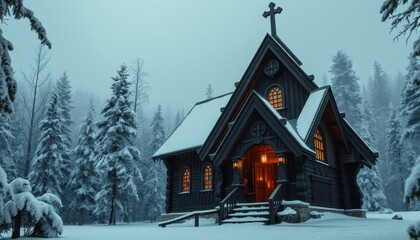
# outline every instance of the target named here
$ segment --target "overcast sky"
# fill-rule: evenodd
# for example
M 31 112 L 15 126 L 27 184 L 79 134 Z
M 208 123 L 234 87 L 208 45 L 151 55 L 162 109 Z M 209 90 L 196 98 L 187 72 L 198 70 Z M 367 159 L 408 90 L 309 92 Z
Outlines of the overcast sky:
M 152 88 L 150 106 L 155 106 L 159 103 L 165 106 L 170 106 L 175 110 L 183 106 L 187 111 L 196 102 L 204 99 L 207 85 L 212 84 L 216 95 L 233 91 L 235 82 L 239 81 L 264 37 L 270 30 L 269 20 L 262 17 L 262 13 L 267 10 L 269 1 L 253 0 L 242 1 L 236 0 L 176 0 L 59 0 L 28 0 L 24 2 L 42 22 L 53 45 L 49 68 L 55 80 L 63 71 L 67 70 L 73 89 L 85 89 L 100 97 L 107 98 L 110 92 L 111 80 L 122 63 L 130 65 L 137 56 L 145 60 L 144 70 L 148 73 L 148 81 Z M 378 60 L 390 76 L 394 77 L 398 71 L 405 72 L 408 54 L 412 46 L 412 39 L 406 45 L 405 38 L 397 42 L 392 41 L 396 33 L 389 33 L 390 22 L 382 23 L 379 8 L 384 0 L 354 0 L 350 1 L 338 0 L 278 0 L 274 3 L 283 8 L 282 14 L 276 16 L 277 33 L 303 63 L 302 68 L 309 74 L 314 74 L 319 81 L 324 73 L 328 75 L 332 55 L 341 49 L 352 57 L 355 70 L 361 81 L 365 81 L 372 73 L 373 61 Z M 28 20 L 8 20 L 6 26 L 2 25 L 4 36 L 14 44 L 15 49 L 11 54 L 17 80 L 21 81 L 21 71 L 28 71 L 38 42 L 35 33 L 30 31 Z

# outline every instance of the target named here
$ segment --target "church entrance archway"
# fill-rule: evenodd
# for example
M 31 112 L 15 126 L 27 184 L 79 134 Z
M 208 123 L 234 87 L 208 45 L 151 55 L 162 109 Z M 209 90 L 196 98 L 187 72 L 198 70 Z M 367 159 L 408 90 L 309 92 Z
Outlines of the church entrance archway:
M 243 159 L 243 182 L 246 186 L 247 194 L 247 202 L 266 202 L 276 186 L 276 182 L 278 175 L 278 158 L 273 148 L 269 145 L 256 145 L 249 150 L 246 154 Z

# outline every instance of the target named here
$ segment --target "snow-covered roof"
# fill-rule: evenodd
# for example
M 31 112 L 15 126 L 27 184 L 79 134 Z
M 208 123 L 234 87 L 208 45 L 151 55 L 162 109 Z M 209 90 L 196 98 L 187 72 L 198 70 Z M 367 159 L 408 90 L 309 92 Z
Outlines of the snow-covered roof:
M 288 121 L 287 120 L 285 127 L 288 131 L 299 144 L 302 147 L 309 152 L 314 153 L 316 153 L 310 148 L 309 148 L 299 135 Z M 285 118 L 281 116 L 267 100 L 259 94 L 255 92 L 256 94 L 262 101 L 280 121 L 280 119 L 285 119 Z
M 180 124 L 169 137 L 165 142 L 153 156 L 154 158 L 176 152 L 189 149 L 198 148 L 204 143 L 217 121 L 221 114 L 221 108 L 226 106 L 232 94 L 230 93 L 205 101 L 196 104 L 191 110 Z
M 302 139 L 306 140 L 310 130 L 311 130 L 313 123 L 315 120 L 317 114 L 322 103 L 325 95 L 327 91 L 327 88 L 321 88 L 317 90 L 312 92 L 311 92 L 296 122 L 296 128 L 297 132 L 300 136 Z

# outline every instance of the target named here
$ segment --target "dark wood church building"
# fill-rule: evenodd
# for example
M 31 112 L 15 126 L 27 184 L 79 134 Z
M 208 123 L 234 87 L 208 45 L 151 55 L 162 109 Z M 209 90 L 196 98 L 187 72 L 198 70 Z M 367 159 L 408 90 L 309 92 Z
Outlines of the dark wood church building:
M 220 221 L 227 219 L 235 207 L 255 203 L 267 204 L 270 215 L 274 215 L 282 209 L 282 200 L 297 200 L 319 207 L 346 210 L 361 209 L 362 197 L 356 182 L 357 173 L 361 167 L 374 165 L 378 157 L 352 128 L 345 119 L 345 113 L 340 113 L 330 86 L 318 87 L 313 81 L 314 77 L 306 74 L 301 67 L 301 62 L 287 47 L 275 33 L 274 15 L 280 8 L 274 9 L 274 4 L 270 4 L 271 10 L 263 15 L 272 17 L 272 35 L 266 35 L 240 81 L 236 85 L 235 92 L 197 103 L 163 145 L 152 157 L 156 160 L 162 160 L 167 168 L 167 189 L 166 212 L 171 213 L 215 209 L 219 212 Z

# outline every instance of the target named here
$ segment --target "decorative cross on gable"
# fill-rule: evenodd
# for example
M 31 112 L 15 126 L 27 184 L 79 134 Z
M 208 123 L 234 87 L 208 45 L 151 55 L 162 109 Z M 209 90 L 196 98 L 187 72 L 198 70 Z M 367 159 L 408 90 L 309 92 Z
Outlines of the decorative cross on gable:
M 276 31 L 275 14 L 279 14 L 281 13 L 283 9 L 281 7 L 277 7 L 275 10 L 275 4 L 272 2 L 268 5 L 270 9 L 269 11 L 265 11 L 262 16 L 266 18 L 269 16 L 270 16 L 271 28 L 271 35 L 274 36 L 272 37 L 277 36 Z

